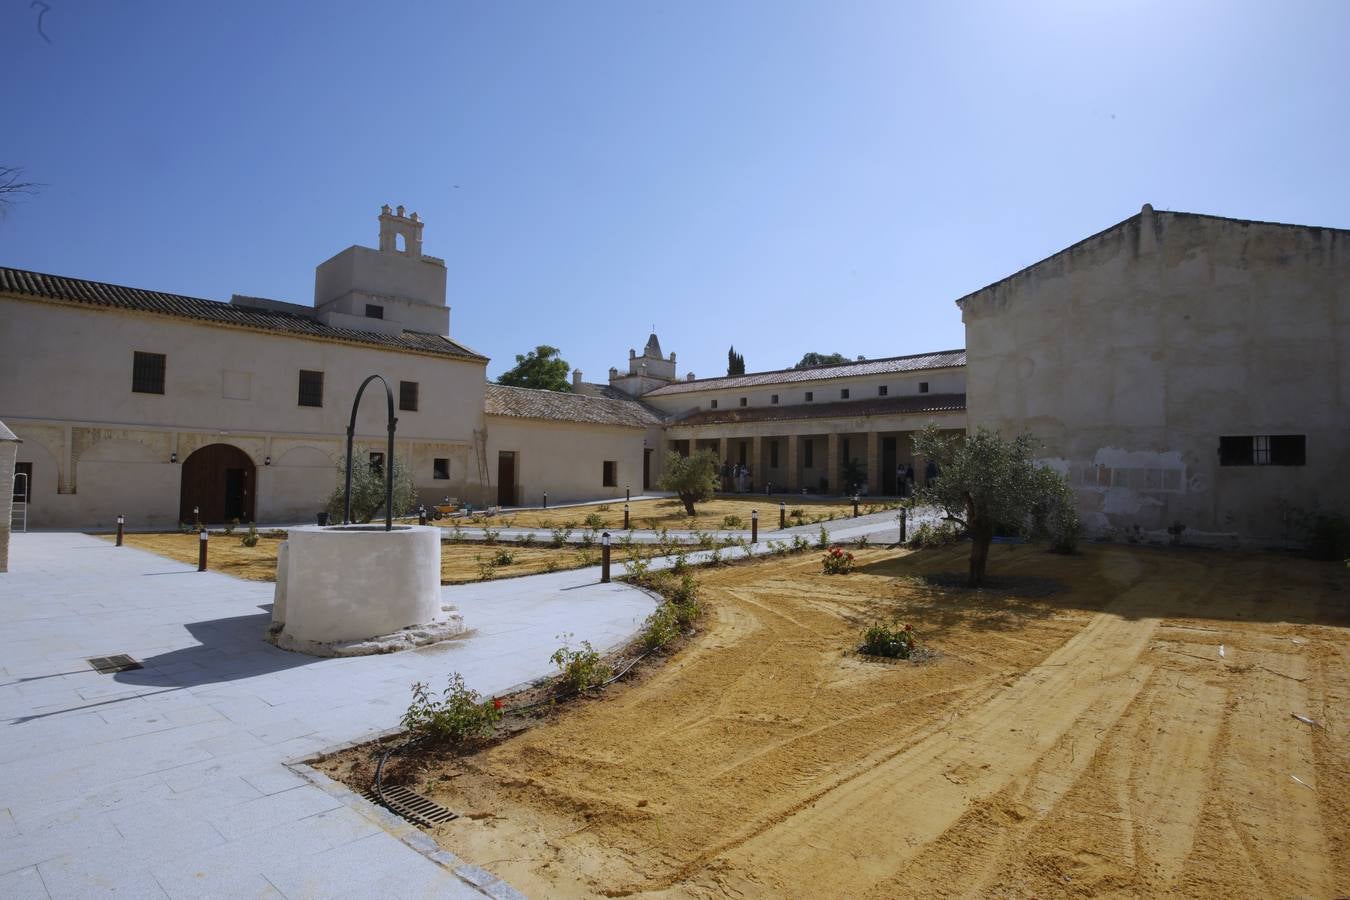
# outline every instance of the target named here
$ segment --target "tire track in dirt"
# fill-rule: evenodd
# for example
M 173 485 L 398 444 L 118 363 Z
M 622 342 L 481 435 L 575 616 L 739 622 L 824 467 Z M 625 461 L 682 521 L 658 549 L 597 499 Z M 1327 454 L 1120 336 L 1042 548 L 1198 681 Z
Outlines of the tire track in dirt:
M 980 707 L 880 764 L 839 781 L 776 822 L 753 833 L 738 835 L 682 868 L 683 877 L 715 859 L 740 872 L 755 872 L 766 881 L 783 868 L 815 868 L 833 873 L 832 886 L 839 895 L 855 895 L 887 877 L 925 845 L 956 823 L 971 803 L 1001 791 L 1016 774 L 1030 769 L 1103 693 L 1128 689 L 1112 683 L 1126 677 L 1153 636 L 1158 620 L 1152 617 L 1124 618 L 1120 612 L 1133 612 L 1143 600 L 1156 600 L 1142 584 L 1132 589 L 1035 668 Z M 879 850 L 873 829 L 853 827 L 858 822 L 887 821 L 891 810 L 902 801 L 906 808 L 904 832 L 887 853 Z M 794 885 L 774 883 L 773 890 L 792 895 Z

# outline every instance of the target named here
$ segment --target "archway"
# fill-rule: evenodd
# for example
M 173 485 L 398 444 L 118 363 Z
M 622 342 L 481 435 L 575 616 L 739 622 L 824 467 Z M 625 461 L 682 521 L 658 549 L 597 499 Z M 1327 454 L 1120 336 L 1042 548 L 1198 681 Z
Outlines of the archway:
M 255 467 L 248 455 L 232 445 L 218 443 L 205 446 L 192 453 L 182 464 L 180 503 L 180 521 L 190 523 L 194 521 L 193 508 L 198 506 L 202 522 L 221 523 L 237 519 L 242 522 L 254 521 L 255 497 Z

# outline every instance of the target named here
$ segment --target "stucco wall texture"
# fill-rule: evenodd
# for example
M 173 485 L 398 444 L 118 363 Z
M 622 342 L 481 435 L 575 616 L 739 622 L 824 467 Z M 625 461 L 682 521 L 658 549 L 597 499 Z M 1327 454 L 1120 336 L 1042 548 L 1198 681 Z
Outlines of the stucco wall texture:
M 1089 530 L 1159 529 L 1180 521 L 1190 532 L 1217 532 L 1257 541 L 1296 541 L 1302 518 L 1317 511 L 1350 511 L 1350 280 L 1350 231 L 1155 211 L 1146 204 L 1141 213 L 991 286 L 958 300 L 967 332 L 969 424 L 1012 433 L 1028 429 L 1044 441 L 1044 454 L 1069 475 Z M 1221 436 L 1304 435 L 1306 465 L 1219 465 Z

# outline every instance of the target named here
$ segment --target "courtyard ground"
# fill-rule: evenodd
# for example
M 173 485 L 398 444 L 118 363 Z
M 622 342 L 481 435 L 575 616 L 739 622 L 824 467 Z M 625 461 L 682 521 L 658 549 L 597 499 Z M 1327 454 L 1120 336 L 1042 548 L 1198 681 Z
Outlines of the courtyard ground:
M 1091 545 L 1078 557 L 1053 556 L 1029 546 L 995 546 L 990 565 L 995 585 L 975 594 L 940 576 L 963 571 L 965 546 L 913 553 L 858 550 L 859 571 L 849 576 L 821 576 L 817 554 L 733 566 L 700 575 L 710 609 L 704 633 L 661 668 L 447 768 L 405 774 L 420 789 L 464 816 L 431 832 L 442 845 L 498 874 L 530 896 L 929 896 L 1189 895 L 1214 897 L 1335 896 L 1350 894 L 1350 759 L 1344 714 L 1350 694 L 1350 577 L 1344 567 L 1281 557 Z M 854 653 L 862 628 L 878 618 L 909 621 L 936 657 L 919 664 L 871 661 Z
M 780 501 L 786 502 L 788 514 L 800 509 L 802 516 L 788 519 L 788 527 L 852 516 L 852 504 L 841 500 L 779 495 L 720 495 L 696 505 L 696 517 L 688 517 L 681 502 L 674 498 L 641 500 L 630 503 L 630 525 L 635 528 L 683 530 L 736 528 L 749 531 L 752 510 L 759 510 L 761 531 L 778 530 Z M 569 523 L 575 528 L 586 528 L 589 515 L 598 516 L 596 527 L 617 529 L 622 527 L 624 501 L 620 500 L 601 503 L 536 510 L 528 510 L 490 518 L 474 518 L 474 524 L 486 523 L 494 527 L 509 524 L 519 527 L 558 527 Z M 886 509 L 899 506 L 894 499 L 870 501 L 862 497 L 859 511 Z M 740 525 L 728 525 L 725 520 L 729 515 L 740 519 Z
M 574 546 L 555 548 L 538 546 L 522 547 L 510 541 L 491 546 L 480 543 L 443 543 L 441 557 L 441 583 L 445 585 L 576 569 L 597 564 L 600 557 L 599 546 L 585 549 Z M 276 574 L 277 547 L 284 538 L 260 536 L 256 546 L 251 549 L 240 544 L 241 531 L 232 535 L 212 534 L 209 541 L 208 569 L 250 580 L 274 582 Z M 195 566 L 198 560 L 199 540 L 198 535 L 171 532 L 126 534 L 124 538 L 125 545 L 156 553 Z M 501 549 L 511 555 L 511 562 L 493 566 L 485 572 L 483 565 L 494 558 Z M 612 560 L 617 565 L 625 556 L 620 548 L 612 547 Z

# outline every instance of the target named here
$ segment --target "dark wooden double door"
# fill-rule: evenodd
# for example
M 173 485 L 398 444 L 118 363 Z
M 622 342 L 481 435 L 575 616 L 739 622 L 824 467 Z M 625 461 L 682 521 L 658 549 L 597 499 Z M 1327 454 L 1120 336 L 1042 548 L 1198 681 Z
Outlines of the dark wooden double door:
M 198 509 L 200 520 L 205 523 L 250 522 L 255 521 L 255 468 L 251 459 L 239 448 L 226 444 L 213 444 L 201 448 L 191 454 L 182 464 L 180 500 L 180 522 L 194 523 L 194 508 Z

